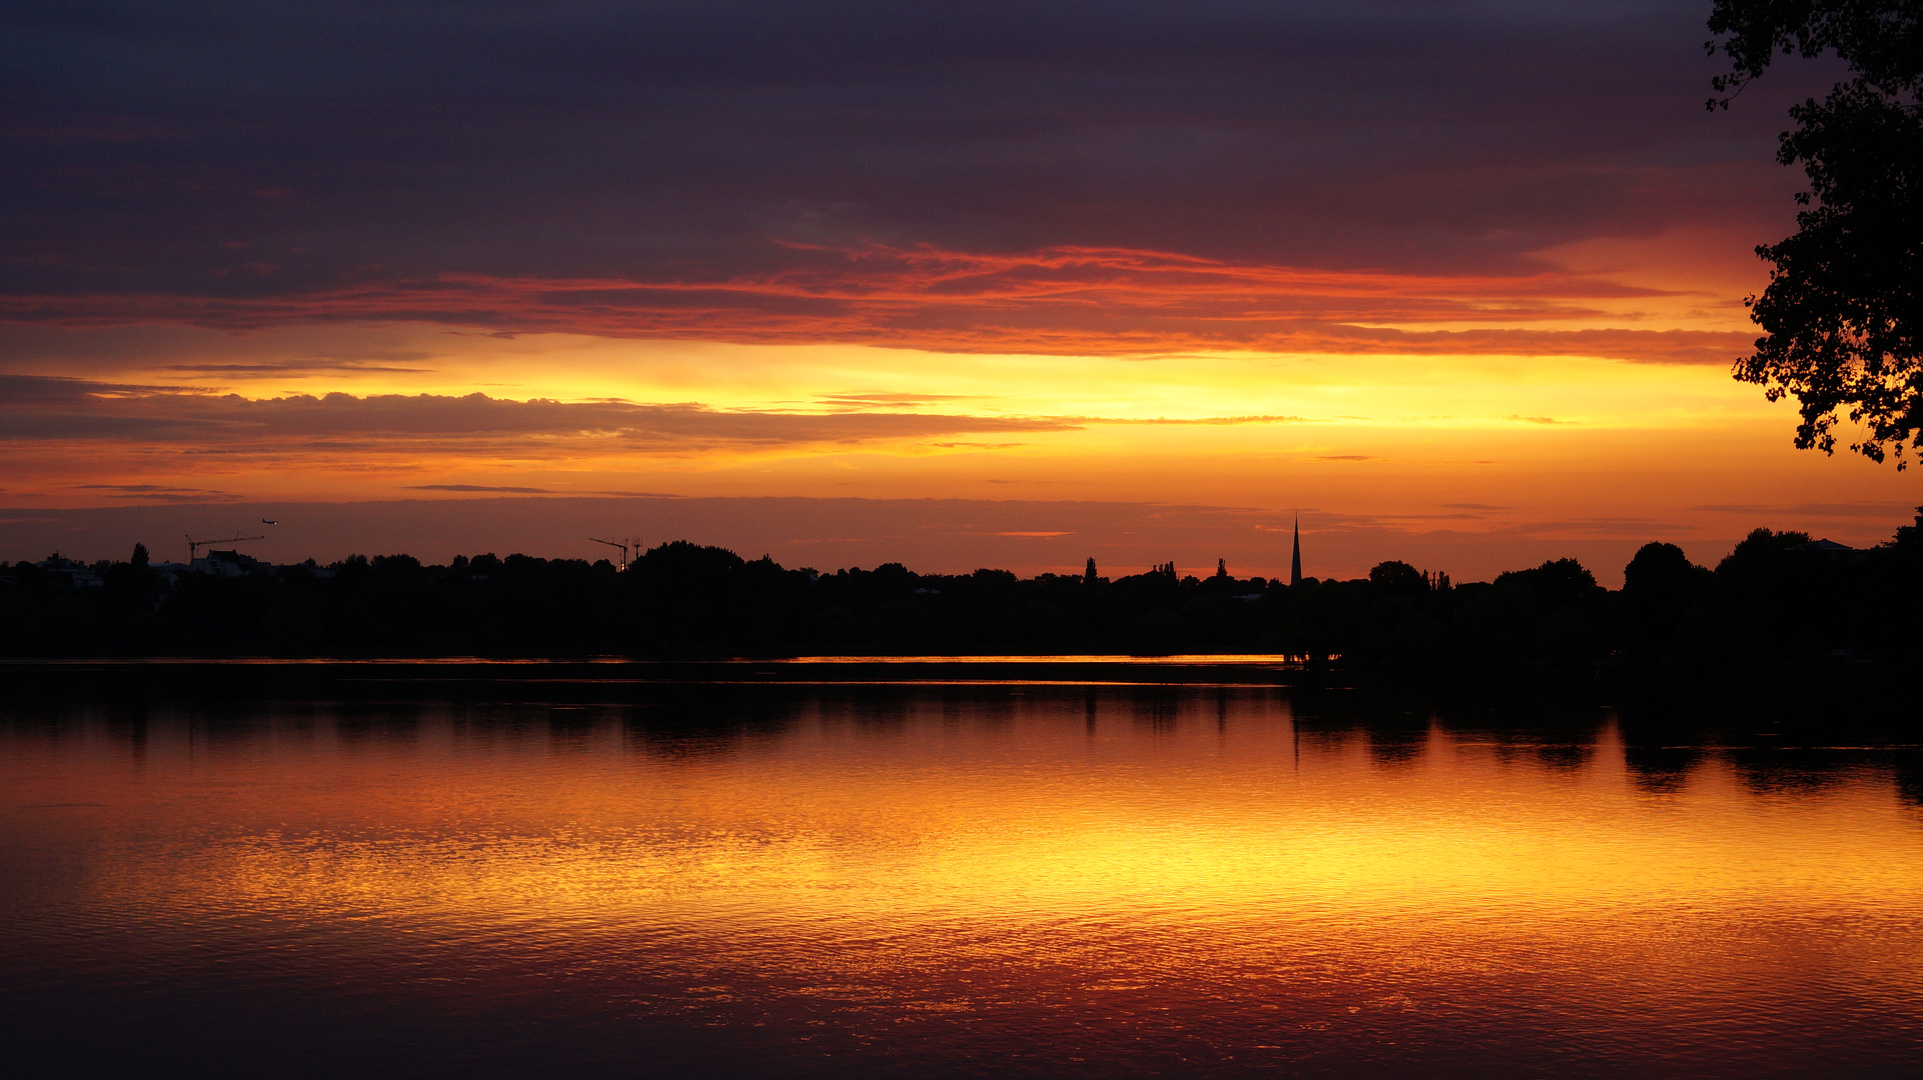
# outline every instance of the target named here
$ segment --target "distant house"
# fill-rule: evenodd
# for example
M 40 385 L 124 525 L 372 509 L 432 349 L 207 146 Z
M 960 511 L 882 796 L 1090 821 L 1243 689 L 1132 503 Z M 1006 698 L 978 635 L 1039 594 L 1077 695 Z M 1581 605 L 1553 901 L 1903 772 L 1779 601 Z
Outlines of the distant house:
M 1817 553 L 1842 561 L 1853 561 L 1862 559 L 1869 553 L 1865 550 L 1853 548 L 1824 538 L 1800 545 L 1795 549 Z
M 268 569 L 267 565 L 255 559 L 232 550 L 211 550 L 204 556 L 194 558 L 189 566 L 192 572 L 207 575 L 225 577 L 241 577 Z
M 150 563 L 149 568 L 157 574 L 170 587 L 177 586 L 185 575 L 194 571 L 190 564 L 175 562 Z
M 69 588 L 100 587 L 104 585 L 104 579 L 83 563 L 64 558 L 56 553 L 34 565 L 47 572 L 49 581 L 56 586 Z

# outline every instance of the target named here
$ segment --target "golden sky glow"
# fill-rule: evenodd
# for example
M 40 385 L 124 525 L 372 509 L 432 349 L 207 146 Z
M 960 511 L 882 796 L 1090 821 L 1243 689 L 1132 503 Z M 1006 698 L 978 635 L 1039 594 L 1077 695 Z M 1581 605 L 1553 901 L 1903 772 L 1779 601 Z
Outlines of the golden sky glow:
M 1708 561 L 1754 524 L 1814 528 L 1848 542 L 1875 542 L 1917 495 L 1913 479 L 1848 458 L 1826 460 L 1788 447 L 1793 412 L 1730 380 L 1722 364 L 1639 362 L 1614 356 L 1503 354 L 1499 334 L 1478 351 L 1397 352 L 1380 343 L 1344 353 L 1211 349 L 1095 355 L 932 351 L 851 343 L 757 344 L 543 333 L 496 337 L 418 322 L 231 331 L 182 327 L 16 332 L 16 376 L 57 376 L 62 399 L 21 421 L 50 427 L 11 440 L 7 501 L 19 507 L 109 506 L 170 499 L 267 503 L 524 493 L 1082 500 L 1213 505 L 1307 513 L 1310 530 L 1363 521 L 1413 537 L 1440 529 L 1491 537 L 1485 553 L 1444 567 L 1474 577 L 1546 556 L 1555 541 L 1605 541 L 1612 561 L 1646 539 L 1676 539 Z M 1737 289 L 1756 285 L 1691 234 L 1644 244 L 1592 244 L 1559 257 L 1616 281 L 1650 280 L 1615 310 L 1549 318 L 1564 335 L 1631 322 L 1643 333 L 1682 331 L 1745 340 Z M 1329 553 L 1322 572 L 1354 575 L 1390 552 L 1381 546 Z M 1391 300 L 1406 282 L 1357 274 L 1342 279 L 1347 293 Z M 1283 563 L 1234 547 L 1244 572 L 1278 571 Z M 1526 544 L 1498 534 L 1527 527 Z M 1499 317 L 1474 325 L 1507 333 Z
M 571 49 L 529 53 L 513 78 L 492 59 L 497 25 L 440 12 L 446 57 L 371 68 L 327 34 L 239 24 L 128 38 L 154 82 L 135 94 L 100 72 L 130 70 L 81 27 L 49 22 L 23 50 L 45 87 L 11 134 L 20 232 L 0 279 L 0 558 L 124 555 L 136 539 L 231 534 L 263 516 L 287 519 L 261 556 L 333 559 L 410 543 L 428 560 L 495 548 L 594 556 L 584 529 L 682 536 L 800 563 L 904 561 L 921 570 L 1074 570 L 1091 554 L 1127 571 L 1166 561 L 1272 574 L 1287 566 L 1274 534 L 1301 513 L 1315 575 L 1347 577 L 1394 557 L 1469 579 L 1573 554 L 1611 583 L 1638 544 L 1665 539 L 1710 563 L 1756 525 L 1874 544 L 1923 502 L 1916 475 L 1793 451 L 1794 410 L 1727 376 L 1756 334 L 1742 302 L 1768 280 L 1753 247 L 1792 230 L 1798 176 L 1771 163 L 1783 110 L 1821 70 L 1775 72 L 1734 110 L 1710 116 L 1700 28 L 1670 11 L 1579 4 L 1538 11 L 1204 6 L 1110 26 L 1130 47 L 1096 56 L 1048 20 L 944 9 L 944 26 L 996 45 L 976 54 L 906 22 L 873 41 L 818 4 L 792 42 L 742 39 L 759 15 L 678 22 L 651 8 L 533 21 Z M 877 502 L 845 537 L 829 507 L 506 504 L 485 513 L 376 505 L 507 496 L 633 499 L 862 499 Z M 632 57 L 677 42 L 653 67 L 579 65 L 613 39 Z M 971 500 L 993 530 L 932 516 L 927 500 Z M 1066 538 L 1022 548 L 962 542 L 969 530 Z M 364 50 L 415 32 L 372 15 Z M 1181 537 L 1142 531 L 1179 504 L 1191 525 Z M 228 56 L 216 94 L 193 40 Z M 1070 523 L 1055 505 L 1113 504 Z

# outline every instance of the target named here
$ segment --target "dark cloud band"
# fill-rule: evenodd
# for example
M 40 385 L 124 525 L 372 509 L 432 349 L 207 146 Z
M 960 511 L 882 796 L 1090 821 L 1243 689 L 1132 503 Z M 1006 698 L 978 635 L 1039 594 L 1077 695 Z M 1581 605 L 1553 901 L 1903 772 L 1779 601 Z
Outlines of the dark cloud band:
M 1785 180 L 1767 161 L 1780 114 L 1767 100 L 1719 118 L 1705 115 L 1701 12 L 1658 1 L 1579 4 L 924 3 L 366 3 L 148 4 L 81 0 L 0 10 L 0 298 L 7 318 L 74 324 L 147 319 L 239 327 L 302 319 L 422 319 L 471 326 L 748 340 L 859 340 L 945 348 L 1059 352 L 1214 347 L 1377 349 L 1357 323 L 1458 321 L 1466 305 L 1488 326 L 1580 312 L 1573 295 L 1543 294 L 1530 253 L 1569 241 L 1781 216 Z M 1190 258 L 1240 270 L 1287 267 L 1432 280 L 1430 290 L 1368 297 L 1218 278 Z M 1607 356 L 1726 361 L 1732 347 L 1637 338 Z M 1157 265 L 1047 265 L 1051 252 L 1165 253 Z M 1133 291 L 1093 279 L 1136 273 Z M 1498 297 L 1474 289 L 1506 278 Z
M 228 330 L 320 322 L 401 321 L 462 325 L 506 333 L 553 331 L 620 337 L 704 339 L 749 343 L 849 342 L 963 352 L 1125 355 L 1226 349 L 1308 353 L 1582 355 L 1637 362 L 1726 364 L 1750 343 L 1746 333 L 1613 329 L 1537 330 L 1527 324 L 1602 318 L 1598 302 L 1662 298 L 1665 294 L 1592 277 L 1549 271 L 1504 277 L 1341 272 L 1230 262 L 1159 252 L 1077 248 L 994 255 L 870 246 L 856 251 L 802 251 L 809 263 L 766 275 L 709 281 L 500 278 L 458 275 L 250 299 L 169 295 L 0 296 L 0 318 L 75 327 L 172 321 Z M 1478 322 L 1511 323 L 1503 328 L 1464 330 L 1391 328 Z M 383 371 L 391 366 L 330 364 L 317 371 Z

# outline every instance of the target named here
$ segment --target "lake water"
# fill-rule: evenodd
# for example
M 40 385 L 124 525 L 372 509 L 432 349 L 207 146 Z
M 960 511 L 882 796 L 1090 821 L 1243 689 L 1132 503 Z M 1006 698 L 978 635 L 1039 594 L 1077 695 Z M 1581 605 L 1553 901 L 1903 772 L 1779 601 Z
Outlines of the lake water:
M 1753 1076 L 1914 1075 L 1923 1057 L 1923 774 L 1911 746 L 1787 747 L 1774 731 L 1651 735 L 1597 705 L 1432 715 L 1425 706 L 1266 686 L 894 685 L 575 685 L 564 695 L 419 692 L 272 703 L 166 694 L 36 696 L 0 706 L 0 1050 L 32 1074 L 834 1076 Z

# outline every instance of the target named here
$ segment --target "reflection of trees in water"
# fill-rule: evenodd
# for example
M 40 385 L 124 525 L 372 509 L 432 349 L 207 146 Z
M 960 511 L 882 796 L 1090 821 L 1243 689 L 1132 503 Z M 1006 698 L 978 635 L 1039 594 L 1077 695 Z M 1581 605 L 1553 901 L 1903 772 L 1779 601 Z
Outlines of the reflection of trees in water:
M 1745 790 L 1766 797 L 1817 797 L 1838 785 L 1890 782 L 1904 801 L 1923 806 L 1923 752 L 1878 746 L 1891 738 L 1887 730 L 1835 712 L 1775 711 L 1753 708 L 1746 699 L 1736 701 L 1640 702 L 1623 710 L 1621 728 L 1626 769 L 1636 786 L 1651 793 L 1679 792 L 1694 774 L 1713 761 L 1726 761 Z M 1857 743 L 1858 749 L 1806 744 L 1816 738 L 1837 743 Z
M 1157 733 L 1168 733 L 1175 730 L 1187 693 L 1179 688 L 1163 686 L 1142 686 L 1130 688 L 1128 706 L 1132 717 L 1136 724 L 1144 726 Z
M 1432 711 L 1429 696 L 1405 685 L 1364 685 L 1349 687 L 1297 687 L 1291 693 L 1292 706 L 1303 723 L 1302 733 L 1336 745 L 1360 733 L 1366 740 L 1370 760 L 1383 767 L 1407 766 L 1419 760 L 1424 750 Z
M 184 728 L 210 748 L 302 733 L 363 745 L 416 743 L 443 725 L 459 745 L 479 749 L 538 743 L 587 746 L 597 731 L 618 727 L 629 750 L 665 761 L 714 759 L 781 738 L 810 716 L 866 734 L 902 731 L 922 719 L 1010 734 L 1021 717 L 1055 717 L 1094 730 L 1116 718 L 1161 737 L 1190 722 L 1228 732 L 1245 717 L 1289 717 L 1301 745 L 1329 751 L 1361 749 L 1376 768 L 1404 769 L 1424 761 L 1433 731 L 1455 740 L 1482 744 L 1500 762 L 1566 773 L 1593 765 L 1608 724 L 1617 721 L 1627 779 L 1651 795 L 1681 792 L 1706 765 L 1725 761 L 1746 791 L 1761 797 L 1812 797 L 1841 784 L 1886 784 L 1906 805 L 1923 809 L 1923 750 L 1882 746 L 1892 735 L 1872 725 L 1846 726 L 1829 712 L 1801 726 L 1726 703 L 1716 708 L 1632 701 L 1613 713 L 1586 696 L 1527 687 L 1492 693 L 1407 686 L 1310 686 L 1249 690 L 1161 685 L 1033 687 L 988 684 L 907 687 L 872 684 L 801 686 L 752 683 L 566 684 L 546 687 L 540 696 L 512 701 L 457 687 L 440 700 L 409 690 L 392 699 L 264 701 L 218 688 L 196 695 L 175 684 L 138 696 L 130 692 L 80 693 L 64 703 L 47 696 L 0 701 L 0 723 L 55 743 L 94 727 L 137 753 L 160 732 Z M 1810 746 L 1817 738 L 1859 749 Z M 1774 726 L 1779 747 L 1757 733 Z
M 421 726 L 447 717 L 443 710 L 410 702 L 391 705 L 370 705 L 361 701 L 352 701 L 334 711 L 330 718 L 340 742 L 405 742 L 411 744 L 421 739 Z M 220 724 L 214 724 L 207 732 L 216 739 Z
M 1345 717 L 1351 726 L 1367 733 L 1369 758 L 1379 767 L 1393 769 L 1410 767 L 1420 762 L 1427 751 L 1431 726 L 1437 715 L 1437 704 L 1434 692 L 1420 685 L 1392 682 L 1380 685 L 1364 684 L 1342 701 Z
M 1529 766 L 1553 772 L 1566 773 L 1582 769 L 1594 761 L 1595 745 L 1594 740 L 1583 742 L 1560 741 L 1543 737 L 1543 733 L 1516 731 L 1460 731 L 1454 733 L 1456 737 L 1488 739 L 1496 744 L 1490 749 L 1496 759 L 1504 764 Z
M 1498 758 L 1510 762 L 1520 762 L 1557 772 L 1570 772 L 1584 768 L 1593 762 L 1598 744 L 1612 715 L 1587 695 L 1573 695 L 1561 687 L 1524 687 L 1485 696 L 1458 692 L 1438 706 L 1438 719 L 1455 737 L 1484 739 L 1499 743 Z
M 1429 735 L 1428 714 L 1406 713 L 1395 717 L 1375 717 L 1367 726 L 1370 757 L 1376 765 L 1387 768 L 1407 767 L 1419 762 L 1426 751 Z
M 1805 747 L 1744 746 L 1728 748 L 1725 754 L 1745 788 L 1758 795 L 1807 797 L 1820 794 L 1838 785 L 1878 778 L 1887 771 L 1888 752 L 1873 750 L 1845 750 Z
M 1365 736 L 1371 760 L 1384 767 L 1403 767 L 1420 761 L 1426 753 L 1432 727 L 1438 726 L 1453 738 L 1490 742 L 1499 760 L 1523 762 L 1564 772 L 1590 764 L 1610 714 L 1589 695 L 1555 684 L 1521 680 L 1509 686 L 1433 686 L 1416 683 L 1372 685 L 1342 688 L 1292 687 L 1289 700 L 1303 735 L 1337 745 L 1347 737 Z
M 664 760 L 705 760 L 735 754 L 744 743 L 772 740 L 787 732 L 809 708 L 818 707 L 813 695 L 790 687 L 665 684 L 642 689 L 620 707 L 621 721 L 630 749 Z
M 1706 759 L 1706 753 L 1699 746 L 1634 745 L 1626 742 L 1624 748 L 1625 767 L 1632 781 L 1642 791 L 1659 794 L 1672 794 L 1681 790 Z
M 1575 771 L 1585 766 L 1594 759 L 1595 745 L 1593 741 L 1584 743 L 1545 743 L 1534 747 L 1536 761 L 1553 771 Z
M 1288 695 L 1288 704 L 1291 715 L 1302 734 L 1306 735 L 1313 731 L 1341 730 L 1349 725 L 1346 695 L 1352 692 L 1313 685 L 1292 687 Z
M 567 746 L 582 746 L 594 729 L 605 721 L 605 710 L 578 704 L 548 706 L 545 717 L 548 734 L 556 745 Z
M 895 731 L 904 728 L 913 717 L 913 702 L 898 694 L 879 697 L 865 697 L 852 702 L 847 714 L 858 727 L 866 731 Z
M 1490 753 L 1508 763 L 1568 773 L 1594 764 L 1599 743 L 1612 719 L 1618 724 L 1627 776 L 1640 790 L 1651 793 L 1678 793 L 1707 763 L 1728 760 L 1747 789 L 1758 795 L 1818 794 L 1834 785 L 1887 775 L 1904 801 L 1923 807 L 1923 752 L 1903 750 L 1840 751 L 1805 748 L 1723 749 L 1767 726 L 1781 726 L 1787 736 L 1816 730 L 1840 742 L 1861 738 L 1870 747 L 1889 738 L 1886 732 L 1847 724 L 1835 711 L 1781 710 L 1762 716 L 1747 700 L 1714 702 L 1658 697 L 1631 699 L 1618 710 L 1600 707 L 1594 695 L 1526 681 L 1508 688 L 1298 687 L 1290 689 L 1290 704 L 1302 737 L 1333 748 L 1357 737 L 1366 738 L 1370 760 L 1383 767 L 1404 767 L 1420 761 L 1426 750 L 1431 720 L 1454 739 L 1491 742 Z
M 1915 750 L 1896 751 L 1894 766 L 1894 778 L 1898 795 L 1904 802 L 1923 809 L 1923 753 Z

